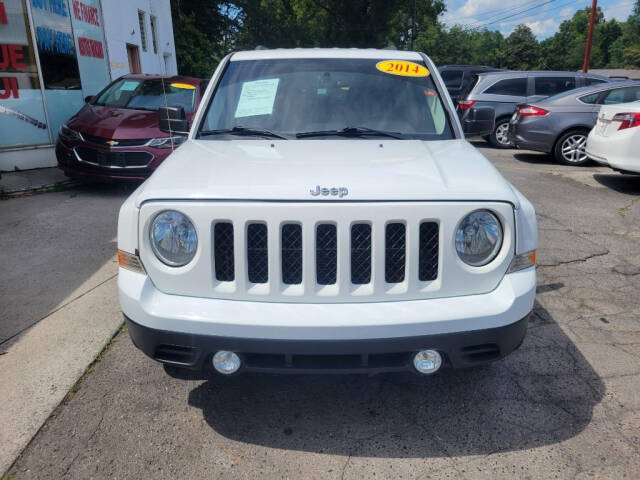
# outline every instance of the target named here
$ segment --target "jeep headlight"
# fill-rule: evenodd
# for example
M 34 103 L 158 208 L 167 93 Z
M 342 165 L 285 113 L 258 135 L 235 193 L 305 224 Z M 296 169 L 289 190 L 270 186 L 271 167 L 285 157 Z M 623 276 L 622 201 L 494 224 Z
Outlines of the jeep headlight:
M 176 148 L 180 145 L 186 140 L 186 136 L 175 136 L 171 137 L 166 137 L 154 138 L 149 141 L 147 145 L 151 147 L 163 149 L 166 148 L 172 148 L 172 147 Z
M 487 210 L 477 210 L 467 215 L 459 224 L 455 234 L 455 243 L 458 256 L 468 265 L 477 267 L 485 265 L 492 261 L 497 255 L 501 248 L 503 237 L 503 232 L 502 227 L 498 219 L 494 214 Z
M 158 214 L 152 222 L 150 230 L 150 240 L 153 251 L 157 258 L 167 265 L 174 267 L 179 267 L 187 264 L 192 260 L 195 255 L 197 247 L 197 233 L 191 221 L 183 214 L 177 211 L 171 210 L 167 210 Z

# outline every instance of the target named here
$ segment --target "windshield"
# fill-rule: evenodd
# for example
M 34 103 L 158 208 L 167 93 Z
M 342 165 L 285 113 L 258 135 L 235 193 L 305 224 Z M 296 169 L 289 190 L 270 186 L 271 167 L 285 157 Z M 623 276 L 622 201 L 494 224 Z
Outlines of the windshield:
M 182 106 L 187 114 L 194 111 L 196 90 L 194 86 L 185 83 L 164 81 L 156 80 L 119 79 L 102 92 L 94 103 L 96 105 L 128 109 L 149 110 L 156 110 L 162 106 Z
M 210 103 L 198 133 L 198 137 L 212 140 L 231 137 L 224 135 L 207 135 L 207 131 L 219 133 L 239 127 L 267 131 L 271 134 L 303 138 L 337 138 L 330 133 L 340 131 L 341 135 L 358 138 L 376 136 L 376 131 L 398 134 L 395 138 L 410 139 L 454 139 L 449 119 L 430 74 L 422 62 L 390 61 L 345 58 L 341 59 L 291 59 L 243 61 L 230 61 Z M 307 137 L 304 133 L 316 133 Z

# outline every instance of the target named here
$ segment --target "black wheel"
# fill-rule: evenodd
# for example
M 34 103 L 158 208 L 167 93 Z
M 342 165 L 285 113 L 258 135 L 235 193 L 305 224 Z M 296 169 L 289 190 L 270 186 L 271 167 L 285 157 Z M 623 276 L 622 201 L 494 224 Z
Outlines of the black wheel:
M 488 140 L 491 145 L 497 148 L 512 148 L 512 145 L 509 141 L 508 136 L 509 122 L 509 118 L 504 118 L 496 121 L 495 127 L 493 132 L 489 136 Z
M 557 162 L 567 165 L 582 166 L 589 162 L 589 159 L 586 154 L 585 150 L 588 132 L 584 130 L 571 130 L 560 136 L 555 145 L 554 150 L 554 156 Z

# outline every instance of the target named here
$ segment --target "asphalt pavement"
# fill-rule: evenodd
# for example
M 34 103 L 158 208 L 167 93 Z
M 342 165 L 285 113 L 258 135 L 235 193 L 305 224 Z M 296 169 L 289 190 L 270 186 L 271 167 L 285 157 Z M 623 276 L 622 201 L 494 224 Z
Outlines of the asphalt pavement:
M 366 376 L 302 376 L 247 375 L 230 378 L 185 373 L 164 367 L 145 357 L 132 344 L 126 332 L 119 334 L 34 438 L 9 471 L 10 478 L 260 478 L 265 479 L 456 478 L 589 478 L 634 479 L 640 476 L 640 211 L 640 177 L 623 176 L 601 167 L 572 168 L 554 164 L 546 155 L 510 150 L 496 150 L 477 144 L 510 181 L 536 205 L 540 230 L 538 296 L 524 345 L 506 359 L 485 367 L 466 370 L 445 370 L 426 378 L 409 374 Z M 70 280 L 58 276 L 59 299 L 115 252 L 115 246 L 104 246 L 91 256 L 98 233 L 77 227 L 74 240 L 79 272 L 68 272 Z M 111 189 L 82 192 L 84 201 L 77 204 L 78 223 L 93 215 L 80 213 L 84 208 L 102 202 L 111 209 L 121 200 Z M 118 316 L 116 296 L 95 297 L 94 309 Z M 11 319 L 27 312 L 33 320 L 56 303 L 50 300 L 36 309 L 14 307 Z M 56 256 L 50 253 L 41 259 L 42 271 L 58 268 Z M 62 198 L 43 193 L 41 202 L 59 203 Z M 47 289 L 47 281 L 35 281 L 33 288 Z

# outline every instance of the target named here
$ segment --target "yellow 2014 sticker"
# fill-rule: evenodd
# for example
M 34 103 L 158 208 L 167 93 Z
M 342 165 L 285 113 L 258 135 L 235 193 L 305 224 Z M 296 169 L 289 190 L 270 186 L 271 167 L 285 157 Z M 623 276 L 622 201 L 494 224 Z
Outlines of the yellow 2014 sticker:
M 430 74 L 429 70 L 423 66 L 413 62 L 401 60 L 386 60 L 377 63 L 375 68 L 385 73 L 402 76 L 417 77 L 425 77 Z
M 171 86 L 175 88 L 182 89 L 194 90 L 196 88 L 194 85 L 183 83 L 171 83 Z

